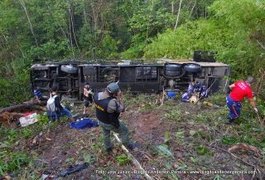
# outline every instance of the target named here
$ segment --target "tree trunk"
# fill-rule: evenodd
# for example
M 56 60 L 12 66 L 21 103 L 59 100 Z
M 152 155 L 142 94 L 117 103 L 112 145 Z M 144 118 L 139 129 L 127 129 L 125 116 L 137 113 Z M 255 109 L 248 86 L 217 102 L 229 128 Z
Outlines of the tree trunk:
M 75 46 L 79 49 L 77 50 L 80 50 L 78 44 L 76 37 L 74 23 L 73 8 L 72 4 L 69 0 L 69 10 L 70 24 L 70 32 L 72 35 L 72 37 L 74 41 Z
M 171 4 L 171 12 L 173 16 L 174 14 L 174 1 L 172 1 Z
M 86 7 L 86 1 L 83 2 L 83 8 L 84 6 L 83 11 L 84 21 L 87 26 L 89 23 L 88 18 L 87 20 L 88 13 Z
M 68 37 L 70 44 L 70 46 L 72 50 L 73 56 L 75 56 L 75 54 L 73 50 L 74 45 L 73 44 L 72 29 L 71 31 L 72 26 L 71 19 L 71 11 L 70 7 L 71 9 L 70 4 L 69 2 L 68 7 L 68 15 L 69 13 L 68 22 L 68 29 L 69 39 Z
M 189 19 L 191 19 L 194 9 L 196 6 L 197 1 L 195 0 L 194 4 L 190 12 Z
M 180 0 L 179 5 L 177 17 L 176 22 L 174 27 L 174 31 L 175 31 L 178 25 L 180 13 L 182 4 L 182 0 Z
M 30 30 L 32 34 L 35 41 L 36 46 L 38 46 L 38 42 L 36 38 L 32 24 L 27 10 L 25 3 L 23 0 L 19 0 L 20 4 L 22 7 L 25 13 L 29 24 Z
M 98 28 L 98 15 L 95 9 L 97 7 L 95 7 L 93 2 L 91 2 L 92 17 L 93 21 L 93 26 L 94 32 L 96 32 Z
M 39 102 L 28 102 L 26 103 L 15 105 L 8 107 L 4 108 L 0 110 L 0 114 L 4 112 L 15 112 L 13 111 L 19 112 L 23 110 L 30 109 L 32 110 L 33 109 L 43 110 L 43 107 L 40 107 L 46 104 L 45 102 L 37 103 Z

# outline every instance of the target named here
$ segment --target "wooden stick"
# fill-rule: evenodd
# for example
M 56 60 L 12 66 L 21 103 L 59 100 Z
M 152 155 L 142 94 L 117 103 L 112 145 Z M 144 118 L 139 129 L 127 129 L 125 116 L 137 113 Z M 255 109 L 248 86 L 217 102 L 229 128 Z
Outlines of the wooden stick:
M 255 111 L 258 119 L 261 125 L 264 126 L 263 120 L 261 119 L 259 113 Z
M 254 172 L 252 176 L 251 180 L 254 180 L 257 170 L 255 167 Z
M 114 136 L 119 143 L 120 143 L 122 148 L 126 153 L 132 160 L 134 164 L 140 171 L 144 173 L 144 177 L 145 176 L 147 180 L 153 180 L 153 178 L 149 176 L 145 170 L 143 169 L 141 165 L 134 157 L 125 146 L 124 146 L 116 133 L 114 133 Z

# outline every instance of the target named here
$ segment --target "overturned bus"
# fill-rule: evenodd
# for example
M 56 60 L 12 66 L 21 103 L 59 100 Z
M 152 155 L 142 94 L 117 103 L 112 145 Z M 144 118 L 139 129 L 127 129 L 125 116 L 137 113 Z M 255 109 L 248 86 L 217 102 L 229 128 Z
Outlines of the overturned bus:
M 224 90 L 227 85 L 227 78 L 230 74 L 230 69 L 228 65 L 218 62 L 203 62 L 203 60 L 175 61 L 167 59 L 163 59 L 156 63 L 152 64 L 136 63 L 128 60 L 121 63 L 99 64 L 73 61 L 53 63 L 37 64 L 32 65 L 31 70 L 31 79 L 32 89 L 39 88 L 44 94 L 48 95 L 50 88 L 55 85 L 58 87 L 58 93 L 78 100 L 82 100 L 83 88 L 84 84 L 89 83 L 92 88 L 95 92 L 103 90 L 110 82 L 118 82 L 122 90 L 126 90 L 135 93 L 158 93 L 168 88 L 172 88 L 169 83 L 174 81 L 174 88 L 180 91 L 185 90 L 191 81 L 198 81 L 209 87 L 209 92 L 211 93 Z

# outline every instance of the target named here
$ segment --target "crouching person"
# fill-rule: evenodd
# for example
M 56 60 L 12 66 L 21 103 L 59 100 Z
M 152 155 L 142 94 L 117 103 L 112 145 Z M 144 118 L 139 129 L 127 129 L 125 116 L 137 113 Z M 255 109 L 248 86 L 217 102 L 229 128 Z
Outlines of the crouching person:
M 125 108 L 122 102 L 121 92 L 119 87 L 117 83 L 110 83 L 107 87 L 104 92 L 100 92 L 94 95 L 94 101 L 96 109 L 96 116 L 99 121 L 99 125 L 102 127 L 103 133 L 104 142 L 105 150 L 109 153 L 113 152 L 112 151 L 112 146 L 110 136 L 110 132 L 113 131 L 119 134 L 120 137 L 122 142 L 128 149 L 132 150 L 135 146 L 130 142 L 128 129 L 124 123 L 119 121 L 119 114 L 125 110 Z
M 62 106 L 60 102 L 60 98 L 58 94 L 57 93 L 57 87 L 52 87 L 51 90 L 50 94 L 50 98 L 48 99 L 46 107 L 47 107 L 47 112 L 49 120 L 54 120 L 52 121 L 59 120 L 59 118 L 63 116 L 67 116 L 70 120 L 73 120 L 71 112 L 69 110 Z

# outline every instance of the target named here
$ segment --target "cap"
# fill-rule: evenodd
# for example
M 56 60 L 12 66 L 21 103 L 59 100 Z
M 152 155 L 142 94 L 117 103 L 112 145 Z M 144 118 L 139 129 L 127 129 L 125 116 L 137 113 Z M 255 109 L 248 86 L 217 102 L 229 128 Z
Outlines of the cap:
M 117 83 L 110 83 L 107 87 L 107 91 L 110 93 L 116 93 L 120 91 L 120 89 Z
M 255 78 L 251 76 L 248 76 L 246 81 L 251 84 L 252 83 L 256 82 L 255 81 Z

